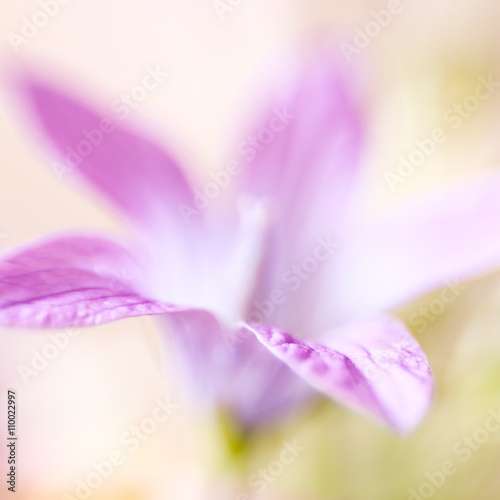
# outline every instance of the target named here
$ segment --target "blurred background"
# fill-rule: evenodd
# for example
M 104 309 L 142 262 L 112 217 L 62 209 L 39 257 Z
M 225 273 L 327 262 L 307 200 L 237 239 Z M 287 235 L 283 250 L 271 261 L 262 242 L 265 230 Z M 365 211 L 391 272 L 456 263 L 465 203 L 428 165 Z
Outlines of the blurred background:
M 365 75 L 369 117 L 368 167 L 371 177 L 369 205 L 382 205 L 476 171 L 500 168 L 500 93 L 494 93 L 453 130 L 442 119 L 448 109 L 473 93 L 480 76 L 500 79 L 498 28 L 500 5 L 496 0 L 440 0 L 374 0 L 224 0 L 117 0 L 17 1 L 0 0 L 0 60 L 3 66 L 22 60 L 75 80 L 88 95 L 97 95 L 100 103 L 110 103 L 139 83 L 149 67 L 161 67 L 169 76 L 132 111 L 131 119 L 147 123 L 161 141 L 170 145 L 195 175 L 223 168 L 245 124 L 257 82 L 267 79 L 262 70 L 284 51 L 299 50 L 316 40 L 343 55 Z M 87 497 L 97 500 L 226 499 L 242 500 L 249 476 L 278 456 L 283 442 L 296 440 L 306 448 L 257 498 L 276 500 L 304 500 L 495 499 L 500 498 L 500 433 L 489 433 L 482 443 L 468 441 L 493 411 L 500 415 L 500 275 L 496 274 L 469 283 L 460 297 L 426 328 L 413 331 L 429 358 L 437 384 L 434 407 L 416 432 L 402 439 L 335 404 L 317 404 L 311 411 L 255 438 L 242 466 L 218 428 L 209 426 L 178 410 L 134 451 L 127 450 L 124 462 Z M 22 368 L 31 368 L 37 353 L 52 341 L 51 332 L 0 331 L 0 380 L 2 396 L 8 388 L 17 390 L 19 447 L 18 498 L 44 500 L 74 498 L 77 481 L 86 477 L 115 450 L 124 451 L 120 437 L 152 414 L 158 397 L 176 401 L 176 380 L 165 380 L 153 321 L 142 317 L 73 333 L 67 346 L 32 376 Z M 45 165 L 26 133 L 13 118 L 8 95 L 3 92 L 0 116 L 1 167 L 0 198 L 0 246 L 3 250 L 46 232 L 68 228 L 87 228 L 120 231 L 116 217 L 66 183 Z M 428 138 L 436 127 L 448 127 L 450 137 L 414 173 L 391 187 L 387 173 L 397 174 L 400 158 L 414 149 L 414 140 Z M 48 4 L 52 4 L 54 15 L 29 38 L 21 38 L 24 25 Z M 398 313 L 407 323 L 414 310 L 434 299 L 432 295 Z M 441 486 L 438 473 L 449 459 L 457 466 Z M 393 10 L 389 21 L 380 21 L 380 10 Z M 6 411 L 0 411 L 0 425 L 4 433 Z

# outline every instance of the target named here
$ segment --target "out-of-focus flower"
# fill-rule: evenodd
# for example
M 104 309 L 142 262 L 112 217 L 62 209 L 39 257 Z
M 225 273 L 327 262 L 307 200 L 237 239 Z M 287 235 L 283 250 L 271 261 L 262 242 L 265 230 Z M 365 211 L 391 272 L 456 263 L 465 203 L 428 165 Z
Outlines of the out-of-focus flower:
M 226 409 L 246 427 L 262 424 L 301 404 L 313 393 L 305 382 L 344 405 L 371 415 L 400 432 L 410 431 L 427 411 L 432 395 L 432 378 L 426 357 L 403 323 L 385 314 L 422 294 L 443 285 L 447 279 L 465 279 L 490 270 L 500 263 L 500 244 L 495 217 L 500 205 L 500 175 L 494 174 L 477 178 L 364 217 L 356 210 L 361 192 L 360 158 L 363 127 L 352 75 L 345 73 L 337 62 L 323 55 L 307 65 L 288 71 L 253 133 L 241 144 L 240 153 L 250 160 L 244 168 L 235 161 L 225 170 L 223 192 L 211 204 L 201 190 L 194 190 L 172 156 L 138 132 L 116 124 L 33 75 L 25 75 L 17 82 L 30 116 L 60 160 L 71 164 L 75 173 L 125 215 L 132 230 L 132 251 L 112 239 L 82 234 L 58 236 L 13 251 L 0 262 L 0 324 L 11 326 L 60 328 L 71 326 L 90 326 L 137 315 L 160 315 L 171 335 L 198 404 Z

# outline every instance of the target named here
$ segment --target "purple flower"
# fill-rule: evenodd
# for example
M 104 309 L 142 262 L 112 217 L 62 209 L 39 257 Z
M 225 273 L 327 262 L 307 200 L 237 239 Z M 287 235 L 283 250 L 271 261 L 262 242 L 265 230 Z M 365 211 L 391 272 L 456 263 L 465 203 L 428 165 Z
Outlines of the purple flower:
M 201 411 L 221 406 L 247 427 L 266 423 L 303 404 L 318 390 L 340 403 L 378 419 L 400 433 L 412 430 L 428 410 L 434 389 L 427 358 L 404 324 L 387 314 L 420 295 L 443 286 L 447 279 L 467 279 L 490 270 L 500 262 L 500 234 L 496 218 L 500 208 L 500 177 L 496 172 L 448 187 L 365 216 L 358 210 L 361 193 L 363 122 L 353 78 L 337 62 L 323 56 L 287 72 L 249 136 L 239 145 L 237 158 L 207 184 L 194 189 L 172 155 L 135 130 L 97 114 L 87 106 L 27 72 L 15 81 L 27 112 L 60 164 L 70 166 L 78 177 L 123 214 L 128 222 L 132 241 L 128 249 L 114 239 L 82 234 L 54 236 L 8 253 L 0 262 L 0 325 L 57 328 L 95 325 L 139 315 L 159 315 L 165 352 L 179 363 L 183 378 Z

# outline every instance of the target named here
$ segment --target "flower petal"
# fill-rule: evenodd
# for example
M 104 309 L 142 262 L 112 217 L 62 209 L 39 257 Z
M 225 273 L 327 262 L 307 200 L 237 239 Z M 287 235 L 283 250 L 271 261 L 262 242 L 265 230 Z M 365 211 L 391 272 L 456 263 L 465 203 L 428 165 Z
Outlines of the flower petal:
M 192 191 L 179 166 L 172 156 L 139 131 L 124 126 L 119 114 L 102 115 L 76 98 L 32 74 L 24 74 L 16 78 L 18 93 L 33 124 L 37 124 L 43 137 L 55 151 L 61 166 L 82 177 L 108 201 L 116 206 L 138 225 L 157 223 L 160 217 L 185 225 L 178 204 L 192 202 Z
M 193 191 L 176 160 L 139 130 L 125 125 L 121 114 L 110 112 L 107 117 L 102 115 L 83 102 L 33 74 L 23 73 L 15 79 L 17 92 L 22 98 L 22 103 L 31 125 L 36 124 L 36 133 L 41 134 L 44 144 L 49 146 L 49 156 L 52 163 L 57 159 L 61 168 L 69 170 L 68 178 L 72 175 L 88 184 L 123 214 L 132 222 L 137 253 L 142 259 L 151 289 L 156 297 L 168 302 L 185 302 L 193 293 L 193 287 L 203 268 L 204 220 L 203 213 L 186 221 L 183 210 L 193 210 Z M 201 306 L 203 301 L 195 297 L 194 303 Z
M 403 323 L 393 318 L 381 318 L 363 324 L 353 325 L 331 332 L 322 344 L 297 340 L 282 330 L 256 325 L 247 326 L 268 349 L 318 390 L 344 405 L 362 412 L 382 421 L 398 432 L 405 433 L 410 431 L 418 424 L 429 408 L 433 391 L 432 376 L 426 357 Z
M 244 427 L 249 428 L 266 425 L 302 406 L 314 395 L 314 391 L 289 368 L 269 352 L 256 338 L 251 332 L 239 330 L 225 326 L 209 312 L 200 310 L 189 310 L 166 315 L 161 318 L 164 327 L 169 327 L 162 337 L 167 367 L 174 365 L 173 375 L 183 374 L 179 379 L 186 384 L 185 393 L 193 406 L 199 411 L 212 411 L 216 408 L 223 408 Z
M 129 253 L 120 244 L 102 238 L 83 236 L 68 236 L 36 244 L 17 251 L 0 261 L 0 324 L 4 326 L 61 328 L 72 326 L 92 326 L 128 317 L 164 313 L 182 308 L 144 298 L 138 291 L 141 287 L 137 264 Z
M 245 143 L 248 149 L 239 148 L 247 155 L 249 165 L 245 168 L 243 191 L 267 202 L 274 215 L 302 215 L 294 221 L 304 225 L 311 224 L 314 216 L 321 216 L 323 220 L 338 217 L 336 213 L 322 214 L 325 209 L 343 206 L 346 198 L 345 188 L 349 188 L 357 169 L 362 137 L 362 124 L 354 77 L 342 63 L 330 54 L 315 54 L 313 59 L 290 69 L 276 82 L 273 96 Z
M 257 125 L 240 148 L 250 162 L 243 176 L 241 191 L 246 197 L 259 199 L 268 214 L 269 233 L 265 250 L 266 259 L 263 263 L 253 303 L 269 299 L 274 288 L 282 290 L 292 278 L 292 268 L 309 257 L 323 240 L 335 239 L 346 214 L 358 168 L 362 136 L 362 129 L 358 99 L 353 76 L 335 57 L 321 53 L 311 61 L 286 73 Z M 309 329 L 308 334 L 318 333 L 311 317 L 311 308 L 307 309 L 309 325 L 302 321 L 305 316 L 304 296 L 317 296 L 315 289 L 320 272 L 313 277 L 301 280 L 301 293 L 287 296 L 287 307 L 277 308 L 261 322 L 279 324 L 286 329 Z
M 500 172 L 493 172 L 472 177 L 411 200 L 400 202 L 380 213 L 351 227 L 339 250 L 337 273 L 330 277 L 329 293 L 333 295 L 342 321 L 357 317 L 393 310 L 425 293 L 441 288 L 450 287 L 454 289 L 457 282 L 469 279 L 494 270 L 500 266 L 500 226 L 498 218 L 500 211 Z

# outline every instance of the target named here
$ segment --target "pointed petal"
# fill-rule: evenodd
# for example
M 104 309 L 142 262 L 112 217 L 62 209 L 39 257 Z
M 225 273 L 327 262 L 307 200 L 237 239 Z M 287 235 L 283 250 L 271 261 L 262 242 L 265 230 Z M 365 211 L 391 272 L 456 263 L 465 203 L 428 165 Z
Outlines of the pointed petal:
M 225 410 L 244 427 L 249 428 L 266 425 L 302 406 L 314 396 L 314 391 L 289 368 L 269 352 L 256 338 L 251 332 L 245 332 L 225 326 L 207 311 L 192 310 L 167 315 L 161 319 L 168 328 L 161 337 L 164 348 L 167 368 L 175 365 L 173 373 L 176 377 L 181 373 L 180 380 L 186 384 L 185 392 L 191 405 L 199 411 L 214 411 L 214 405 Z
M 15 78 L 17 96 L 21 96 L 22 110 L 27 115 L 28 123 L 40 137 L 44 146 L 49 146 L 49 160 L 56 170 L 69 171 L 65 177 L 82 180 L 127 217 L 135 231 L 134 241 L 143 260 L 143 264 L 156 297 L 169 302 L 185 302 L 202 267 L 203 211 L 196 217 L 189 217 L 191 211 L 195 210 L 193 192 L 179 165 L 169 152 L 161 148 L 141 130 L 132 128 L 130 117 L 126 124 L 121 113 L 110 112 L 105 116 L 97 112 L 84 102 L 33 74 L 25 72 Z
M 340 61 L 328 54 L 315 54 L 315 59 L 286 73 L 259 121 L 240 148 L 250 163 L 245 167 L 241 192 L 248 197 L 260 200 L 268 215 L 269 232 L 264 261 L 254 299 L 259 302 L 268 299 L 275 288 L 283 289 L 287 275 L 294 266 L 311 256 L 320 240 L 335 238 L 344 219 L 358 172 L 362 135 L 362 123 L 355 78 Z M 290 294 L 286 308 L 277 308 L 273 314 L 266 318 L 264 322 L 295 329 L 305 314 L 303 295 L 314 296 L 319 273 L 306 281 L 302 279 L 301 294 Z M 309 334 L 313 325 L 309 322 Z
M 419 422 L 428 410 L 432 398 L 433 386 L 431 373 L 426 357 L 403 323 L 393 318 L 382 318 L 363 324 L 353 325 L 331 332 L 322 344 L 297 340 L 285 332 L 274 328 L 254 325 L 248 326 L 268 349 L 318 390 L 342 404 L 380 420 L 398 432 L 405 433 L 411 431 Z
M 315 53 L 312 59 L 303 64 L 298 64 L 284 73 L 276 83 L 272 97 L 246 141 L 240 149 L 247 157 L 248 164 L 244 172 L 243 192 L 266 201 L 273 216 L 302 214 L 294 222 L 303 225 L 313 224 L 315 216 L 320 216 L 323 220 L 338 216 L 334 211 L 346 200 L 346 192 L 357 172 L 362 136 L 362 121 L 354 76 L 341 61 L 326 53 Z M 329 212 L 328 216 L 323 213 L 325 209 Z
M 60 328 L 74 326 L 92 326 L 128 317 L 163 313 L 181 308 L 145 298 L 137 291 L 140 287 L 139 270 L 132 256 L 118 243 L 101 238 L 84 236 L 68 236 L 31 245 L 0 260 L 0 324 L 4 326 Z
M 343 319 L 393 310 L 418 297 L 439 288 L 452 287 L 459 281 L 466 280 L 494 270 L 500 266 L 500 224 L 498 218 L 500 211 L 500 172 L 494 172 L 472 177 L 414 199 L 401 202 L 351 228 L 342 241 L 339 251 L 337 274 L 331 277 L 330 283 L 335 291 L 335 300 Z
M 160 217 L 185 225 L 179 209 L 180 203 L 190 203 L 192 199 L 191 189 L 176 160 L 141 132 L 124 126 L 123 120 L 118 113 L 109 113 L 105 116 L 95 111 L 85 103 L 32 74 L 21 74 L 15 78 L 17 93 L 21 96 L 24 109 L 33 125 L 38 125 L 38 131 L 56 154 L 51 160 L 58 160 L 60 165 L 84 179 L 88 184 L 138 225 L 157 224 Z

